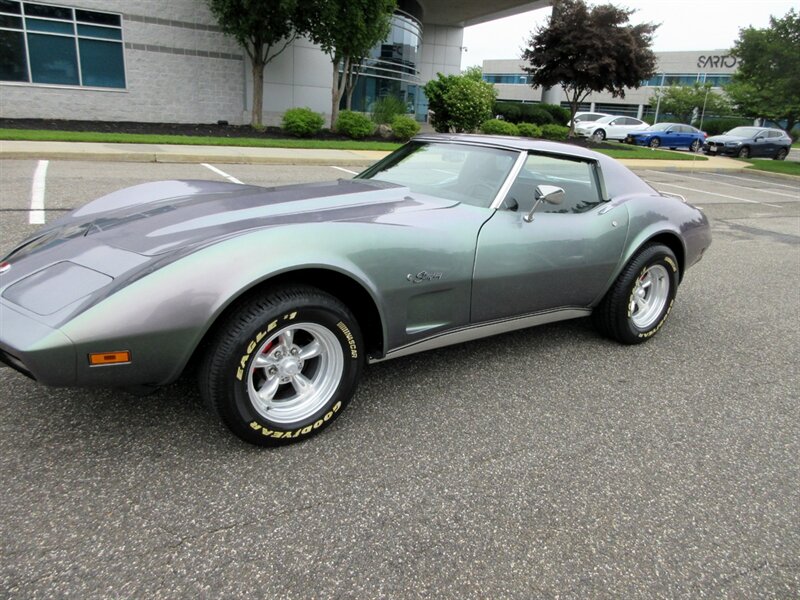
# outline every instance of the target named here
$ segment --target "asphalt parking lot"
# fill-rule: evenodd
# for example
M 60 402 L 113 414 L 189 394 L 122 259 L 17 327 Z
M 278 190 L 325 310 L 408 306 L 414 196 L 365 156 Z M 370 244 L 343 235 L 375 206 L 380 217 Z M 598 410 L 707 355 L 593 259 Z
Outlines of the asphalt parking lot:
M 800 592 L 800 193 L 796 181 L 750 173 L 714 174 L 641 171 L 655 188 L 683 195 L 707 212 L 715 239 L 704 259 L 687 274 L 666 327 L 644 346 L 624 347 L 599 338 L 586 319 L 551 325 L 369 366 L 353 403 L 330 429 L 307 443 L 268 451 L 246 446 L 224 430 L 199 402 L 192 380 L 181 381 L 148 397 L 135 397 L 111 390 L 47 389 L 6 368 L 0 373 L 0 598 L 262 597 L 267 598 L 798 598 Z M 12 161 L 0 161 L 0 255 L 46 221 L 103 193 L 141 182 L 172 178 L 233 179 L 263 185 L 350 177 L 348 170 L 320 167 Z

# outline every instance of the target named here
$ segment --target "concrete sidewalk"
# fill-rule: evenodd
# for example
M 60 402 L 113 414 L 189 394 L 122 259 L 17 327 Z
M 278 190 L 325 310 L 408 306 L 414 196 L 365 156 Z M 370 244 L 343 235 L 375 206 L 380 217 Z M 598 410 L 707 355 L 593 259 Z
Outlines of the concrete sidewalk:
M 316 165 L 336 166 L 367 166 L 386 156 L 389 152 L 371 151 L 213 146 L 132 144 L 67 142 L 0 141 L 0 159 L 41 159 L 87 161 L 115 161 L 181 163 Z M 725 157 L 711 157 L 702 161 L 698 155 L 696 160 L 634 160 L 624 159 L 620 161 L 631 169 L 720 172 L 741 172 L 748 168 L 742 163 Z

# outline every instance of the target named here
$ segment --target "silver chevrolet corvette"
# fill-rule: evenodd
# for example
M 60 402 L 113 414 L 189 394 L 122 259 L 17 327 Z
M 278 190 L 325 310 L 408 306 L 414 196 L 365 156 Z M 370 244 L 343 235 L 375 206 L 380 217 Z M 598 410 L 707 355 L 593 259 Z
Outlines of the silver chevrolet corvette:
M 114 387 L 148 391 L 175 381 L 190 365 L 198 374 L 201 395 L 233 433 L 252 444 L 275 445 L 307 439 L 331 424 L 350 402 L 364 364 L 540 324 L 592 315 L 601 334 L 628 345 L 644 342 L 662 329 L 687 269 L 699 261 L 712 240 L 705 215 L 679 197 L 660 194 L 615 160 L 574 146 L 516 138 L 467 135 L 421 135 L 351 180 L 267 188 L 207 181 L 164 181 L 130 187 L 95 200 L 50 224 L 9 252 L 0 263 L 0 361 L 46 385 Z

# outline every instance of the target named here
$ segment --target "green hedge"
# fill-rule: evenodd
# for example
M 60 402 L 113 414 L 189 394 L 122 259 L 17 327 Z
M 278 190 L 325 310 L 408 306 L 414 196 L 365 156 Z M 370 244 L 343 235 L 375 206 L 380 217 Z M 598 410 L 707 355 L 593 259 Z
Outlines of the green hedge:
M 538 138 L 542 137 L 542 131 L 540 127 L 536 125 L 529 123 L 525 122 L 517 123 L 517 128 L 521 136 L 534 138 Z
M 541 126 L 541 138 L 549 140 L 566 140 L 569 132 L 569 128 L 564 126 L 552 124 Z
M 502 135 L 515 136 L 519 135 L 519 131 L 516 125 L 507 121 L 498 119 L 490 119 L 481 124 L 480 131 L 485 134 L 494 135 Z
M 704 122 L 702 129 L 710 136 L 722 134 L 736 127 L 752 125 L 753 121 L 750 119 L 738 117 L 725 117 L 723 118 L 712 119 Z
M 375 126 L 371 119 L 364 115 L 353 111 L 344 110 L 339 113 L 335 127 L 336 131 L 353 139 L 360 139 L 371 135 L 375 129 Z
M 282 121 L 282 128 L 289 133 L 298 137 L 309 137 L 315 135 L 322 129 L 324 122 L 322 115 L 313 111 L 309 108 L 294 108 L 286 111 L 283 116 Z
M 398 115 L 391 121 L 392 132 L 395 137 L 404 141 L 409 139 L 418 133 L 420 129 L 420 125 L 411 117 L 403 115 Z
M 495 115 L 502 115 L 505 120 L 512 123 L 527 122 L 539 125 L 553 124 L 557 122 L 550 110 L 561 109 L 552 105 L 503 102 L 496 102 L 494 109 Z

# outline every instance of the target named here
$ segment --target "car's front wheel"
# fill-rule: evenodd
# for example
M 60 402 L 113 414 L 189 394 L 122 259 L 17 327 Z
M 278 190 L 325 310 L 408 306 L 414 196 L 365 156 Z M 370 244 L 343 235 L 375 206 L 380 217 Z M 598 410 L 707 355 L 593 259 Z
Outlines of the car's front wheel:
M 743 146 L 738 152 L 737 155 L 739 158 L 746 159 L 750 157 L 750 150 L 747 146 Z
M 781 148 L 777 153 L 774 158 L 776 160 L 785 160 L 788 155 L 788 150 L 785 148 Z
M 678 263 L 674 253 L 667 247 L 661 244 L 651 244 L 638 251 L 625 267 L 603 299 L 593 312 L 595 323 L 602 334 L 625 344 L 637 344 L 647 340 L 658 332 L 664 324 L 671 310 L 677 290 L 679 280 Z
M 317 289 L 303 286 L 278 289 L 263 297 L 254 297 L 236 307 L 217 329 L 200 369 L 199 378 L 201 393 L 231 431 L 245 441 L 260 445 L 279 445 L 303 440 L 329 426 L 346 407 L 355 391 L 363 361 L 361 333 L 355 318 L 339 300 Z
M 650 148 L 656 148 L 660 147 L 661 143 L 660 139 L 656 137 L 655 137 L 650 140 L 649 145 Z
M 606 138 L 606 134 L 604 130 L 600 129 L 595 131 L 592 135 L 593 139 L 598 142 L 602 142 Z

